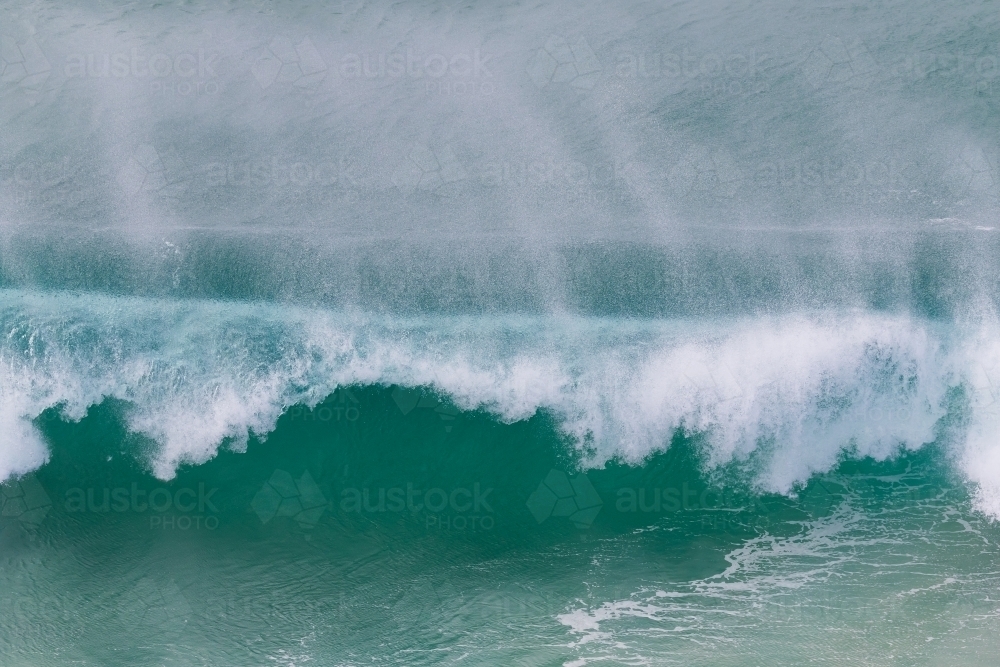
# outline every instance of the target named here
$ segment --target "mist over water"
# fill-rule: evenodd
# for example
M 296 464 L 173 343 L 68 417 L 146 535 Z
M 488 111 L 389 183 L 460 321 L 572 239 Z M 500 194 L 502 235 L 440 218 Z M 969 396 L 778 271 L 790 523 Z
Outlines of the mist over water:
M 6 8 L 5 175 L 13 189 L 3 211 L 11 224 L 121 229 L 133 235 L 174 229 L 294 230 L 355 240 L 442 239 L 487 235 L 513 239 L 655 242 L 687 235 L 694 228 L 852 228 L 890 225 L 897 233 L 921 231 L 935 218 L 988 224 L 996 203 L 994 133 L 997 21 L 986 6 L 935 13 L 932 28 L 910 4 L 831 6 L 813 11 L 788 10 L 782 3 L 637 5 L 628 9 L 587 2 L 569 8 L 344 2 L 343 6 L 189 5 Z
M 989 3 L 653 3 L 119 2 L 0 4 L 0 599 L 0 663 L 18 665 L 65 664 L 527 664 L 857 664 L 987 664 L 995 649 L 996 518 L 1000 516 L 1000 236 L 1000 16 Z
M 833 305 L 905 309 L 936 317 L 971 299 L 992 301 L 996 280 L 992 233 L 997 203 L 996 80 L 1000 67 L 996 16 L 976 4 L 941 12 L 906 4 L 832 5 L 809 12 L 770 4 L 673 3 L 625 8 L 582 2 L 573 7 L 356 3 L 304 5 L 163 3 L 149 8 L 107 2 L 72 8 L 49 5 L 4 8 L 4 79 L 0 214 L 4 222 L 2 277 L 9 285 L 182 296 L 294 300 L 394 310 L 559 310 L 651 316 Z

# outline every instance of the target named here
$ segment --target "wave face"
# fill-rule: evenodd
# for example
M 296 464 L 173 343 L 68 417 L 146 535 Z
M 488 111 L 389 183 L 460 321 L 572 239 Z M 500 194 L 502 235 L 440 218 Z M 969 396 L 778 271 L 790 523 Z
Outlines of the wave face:
M 0 3 L 0 591 L 0 653 L 14 665 L 85 664 L 471 664 L 795 664 L 819 658 L 831 664 L 981 664 L 995 654 L 997 607 L 990 596 L 1000 515 L 1000 145 L 1000 19 L 987 3 L 833 3 L 804 10 L 782 2 L 535 3 L 343 2 Z M 127 657 L 108 636 L 133 639 Z
M 675 434 L 667 448 L 637 463 L 615 461 L 581 472 L 556 421 L 541 414 L 506 425 L 482 411 L 462 411 L 430 391 L 358 387 L 337 392 L 312 408 L 294 406 L 282 416 L 265 444 L 252 439 L 244 452 L 226 450 L 201 465 L 182 465 L 169 481 L 151 474 L 140 445 L 129 437 L 129 403 L 107 400 L 76 423 L 48 409 L 35 423 L 51 450 L 46 465 L 3 486 L 0 550 L 5 595 L 0 600 L 0 648 L 12 664 L 117 664 L 124 651 L 130 664 L 191 664 L 191 657 L 218 664 L 334 662 L 342 655 L 373 654 L 401 664 L 434 664 L 464 656 L 485 665 L 539 659 L 548 663 L 688 660 L 704 664 L 731 651 L 791 665 L 817 652 L 843 663 L 877 652 L 912 663 L 927 658 L 987 665 L 993 653 L 997 527 L 974 510 L 969 486 L 949 470 L 950 454 L 938 445 L 902 453 L 882 463 L 870 458 L 843 462 L 787 495 L 763 492 L 706 470 L 703 440 Z M 843 633 L 865 633 L 866 646 L 843 641 Z M 124 650 L 116 638 L 124 636 L 137 644 Z
M 205 463 L 222 447 L 245 452 L 250 437 L 265 440 L 282 414 L 315 406 L 339 389 L 380 386 L 432 391 L 460 411 L 482 411 L 510 424 L 542 412 L 550 416 L 583 467 L 599 467 L 613 460 L 637 463 L 666 448 L 677 432 L 703 437 L 706 467 L 721 470 L 740 468 L 749 487 L 785 494 L 849 456 L 883 460 L 931 442 L 945 446 L 979 490 L 979 508 L 993 515 L 1000 500 L 1000 480 L 989 463 L 999 450 L 989 433 L 997 426 L 996 391 L 1000 344 L 989 321 L 967 326 L 859 311 L 802 313 L 750 318 L 646 321 L 572 316 L 410 317 L 345 314 L 274 305 L 5 292 L 0 316 L 8 336 L 2 347 L 5 371 L 4 477 L 33 471 L 48 458 L 36 420 L 48 409 L 75 420 L 106 400 L 122 401 L 126 428 L 141 438 L 148 467 L 161 479 L 171 479 L 179 465 Z
M 342 387 L 377 386 L 432 390 L 462 411 L 484 411 L 509 424 L 545 411 L 575 447 L 581 464 L 591 468 L 615 459 L 636 463 L 667 447 L 676 432 L 702 435 L 709 467 L 748 466 L 754 487 L 786 493 L 818 471 L 829 471 L 845 453 L 880 460 L 936 440 L 949 424 L 969 425 L 946 440 L 990 498 L 994 484 L 980 464 L 994 453 L 990 443 L 975 434 L 992 426 L 992 373 L 1000 364 L 1000 340 L 949 325 L 860 312 L 839 314 L 817 313 L 743 319 L 641 321 L 572 317 L 398 317 L 336 314 L 268 305 L 5 293 L 2 317 L 8 336 L 3 348 L 8 376 L 4 476 L 31 471 L 46 459 L 46 446 L 32 421 L 51 408 L 74 420 L 109 398 L 124 402 L 126 427 L 149 440 L 149 466 L 160 479 L 171 479 L 178 465 L 209 461 L 221 445 L 244 452 L 252 435 L 262 440 L 289 409 L 312 408 Z

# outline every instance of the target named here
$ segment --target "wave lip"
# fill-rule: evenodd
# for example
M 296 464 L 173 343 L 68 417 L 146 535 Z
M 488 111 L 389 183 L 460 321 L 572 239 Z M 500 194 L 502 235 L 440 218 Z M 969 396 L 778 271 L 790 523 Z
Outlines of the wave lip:
M 577 447 L 584 466 L 599 466 L 614 458 L 636 462 L 666 447 L 676 430 L 704 434 L 708 466 L 746 465 L 759 489 L 788 493 L 814 473 L 831 469 L 845 454 L 883 459 L 936 440 L 955 400 L 965 401 L 970 415 L 961 437 L 953 438 L 957 460 L 980 489 L 980 508 L 1000 517 L 998 448 L 991 437 L 997 418 L 994 387 L 1000 362 L 1000 339 L 989 331 L 863 311 L 803 313 L 724 320 L 624 320 L 562 316 L 396 317 L 340 313 L 266 304 L 177 301 L 7 291 L 0 295 L 0 321 L 8 334 L 1 347 L 4 373 L 0 475 L 5 478 L 37 468 L 47 459 L 46 445 L 31 420 L 54 406 L 68 419 L 81 419 L 89 407 L 109 398 L 125 401 L 127 426 L 157 443 L 150 465 L 158 476 L 170 479 L 178 465 L 208 461 L 223 443 L 240 451 L 251 436 L 266 437 L 284 411 L 295 405 L 314 406 L 343 386 L 372 385 L 431 388 L 462 410 L 484 410 L 507 422 L 527 419 L 541 409 L 550 413 Z

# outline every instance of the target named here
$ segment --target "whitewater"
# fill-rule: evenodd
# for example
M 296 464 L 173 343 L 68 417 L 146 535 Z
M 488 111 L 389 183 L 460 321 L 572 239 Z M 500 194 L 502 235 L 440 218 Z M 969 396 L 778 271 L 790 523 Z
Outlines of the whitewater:
M 587 466 L 599 466 L 613 459 L 637 463 L 666 447 L 677 430 L 708 435 L 707 465 L 754 462 L 753 484 L 763 490 L 788 493 L 815 473 L 829 471 L 847 455 L 883 460 L 936 440 L 947 417 L 963 423 L 963 431 L 949 436 L 953 456 L 978 490 L 980 510 L 992 514 L 1000 502 L 1000 479 L 991 476 L 998 451 L 990 432 L 997 428 L 1000 343 L 988 321 L 967 329 L 904 317 L 857 312 L 807 313 L 754 319 L 641 321 L 572 317 L 372 317 L 265 305 L 10 293 L 3 294 L 5 396 L 4 477 L 31 472 L 47 460 L 47 446 L 32 421 L 50 408 L 75 421 L 106 399 L 125 401 L 128 428 L 155 444 L 147 462 L 158 477 L 170 480 L 178 465 L 205 463 L 223 446 L 243 452 L 251 435 L 265 440 L 280 415 L 297 405 L 312 408 L 342 387 L 377 386 L 432 389 L 464 411 L 483 410 L 508 423 L 529 419 L 539 410 L 553 414 Z

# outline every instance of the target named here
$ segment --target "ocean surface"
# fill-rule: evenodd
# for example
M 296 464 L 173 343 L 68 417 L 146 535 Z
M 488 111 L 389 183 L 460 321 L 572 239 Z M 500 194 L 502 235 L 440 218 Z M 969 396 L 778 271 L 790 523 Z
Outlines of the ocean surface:
M 0 2 L 0 666 L 188 667 L 419 665 L 824 665 L 993 665 L 1000 648 L 1000 14 L 989 2 L 452 2 L 448 1 Z

